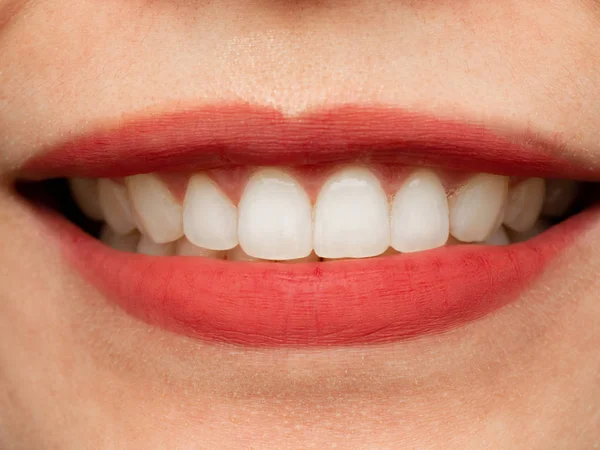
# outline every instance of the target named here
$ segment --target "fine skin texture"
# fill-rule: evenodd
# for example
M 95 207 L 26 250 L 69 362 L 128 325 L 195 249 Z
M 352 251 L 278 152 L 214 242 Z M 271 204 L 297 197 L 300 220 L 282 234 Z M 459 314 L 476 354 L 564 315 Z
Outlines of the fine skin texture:
M 386 105 L 485 125 L 493 130 L 528 132 L 545 141 L 560 141 L 566 159 L 584 159 L 592 168 L 600 164 L 600 6 L 592 0 L 462 2 L 282 1 L 0 0 L 0 449 L 55 448 L 328 448 L 587 449 L 600 445 L 600 280 L 600 223 L 593 223 L 577 241 L 553 260 L 543 274 L 510 305 L 465 326 L 444 333 L 383 345 L 319 348 L 253 348 L 211 344 L 173 334 L 134 319 L 109 302 L 65 262 L 58 246 L 48 242 L 29 205 L 13 193 L 12 184 L 25 161 L 51 147 L 98 126 L 113 126 L 130 117 L 222 102 L 246 102 L 273 108 L 288 116 L 340 104 Z

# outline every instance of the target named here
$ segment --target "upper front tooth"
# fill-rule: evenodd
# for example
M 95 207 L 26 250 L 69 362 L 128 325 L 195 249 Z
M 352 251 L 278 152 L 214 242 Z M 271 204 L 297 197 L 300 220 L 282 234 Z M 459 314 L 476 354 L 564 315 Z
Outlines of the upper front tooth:
M 144 174 L 127 177 L 126 182 L 133 208 L 139 219 L 142 229 L 155 243 L 163 243 L 175 241 L 183 235 L 182 208 L 163 181 L 154 174 Z
M 508 201 L 504 220 L 504 224 L 515 231 L 522 232 L 526 231 L 534 225 L 538 218 L 542 209 L 545 195 L 545 183 L 543 179 L 539 178 L 530 178 L 509 189 Z
M 576 181 L 553 179 L 547 181 L 546 190 L 546 197 L 543 205 L 542 214 L 551 217 L 559 217 L 563 215 L 568 211 L 577 195 L 579 190 L 579 185 Z
M 390 245 L 390 217 L 387 197 L 381 186 L 377 177 L 368 169 L 360 167 L 351 167 L 343 170 L 330 177 L 320 191 L 315 208 L 314 239 L 314 247 L 316 255 L 326 258 L 335 258 L 352 257 L 356 258 L 376 256 L 385 252 Z
M 263 169 L 256 173 L 249 179 L 239 204 L 239 217 L 238 232 L 240 245 L 247 254 L 257 258 L 273 260 L 285 260 L 302 258 L 308 256 L 312 250 L 312 213 L 310 201 L 305 191 L 290 175 L 275 169 Z
M 495 231 L 502 220 L 506 205 L 508 190 L 508 177 L 487 174 L 478 174 L 473 177 L 454 194 L 450 200 L 450 233 L 462 242 L 483 242 Z
M 134 230 L 136 227 L 130 201 L 125 186 L 119 184 L 109 179 L 100 179 L 98 182 L 98 194 L 104 217 L 109 226 L 118 234 L 127 234 Z
M 449 216 L 448 205 L 445 190 L 437 176 L 430 171 L 422 170 L 412 174 L 396 194 L 392 204 L 391 225 L 392 229 L 391 244 L 394 249 L 400 252 L 413 252 L 422 251 L 442 246 L 447 242 L 449 233 Z
M 102 220 L 103 218 L 102 210 L 99 202 L 97 181 L 96 179 L 78 178 L 71 178 L 69 182 L 74 199 L 76 203 L 85 215 L 94 220 Z
M 200 247 L 215 250 L 228 250 L 238 245 L 237 223 L 238 219 L 237 209 L 216 184 L 207 175 L 194 175 L 189 181 L 184 202 L 183 222 L 185 235 L 191 242 Z

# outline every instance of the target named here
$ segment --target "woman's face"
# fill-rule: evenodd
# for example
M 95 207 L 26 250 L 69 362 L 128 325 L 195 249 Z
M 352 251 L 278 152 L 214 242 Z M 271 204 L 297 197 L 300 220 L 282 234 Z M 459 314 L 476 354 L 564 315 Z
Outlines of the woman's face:
M 0 0 L 0 448 L 592 448 L 600 444 L 600 218 L 593 207 L 525 244 L 491 248 L 466 244 L 485 240 L 519 198 L 520 176 L 600 181 L 600 4 L 594 0 L 518 1 L 284 1 Z M 132 217 L 119 210 L 114 226 L 129 232 L 127 219 L 151 238 L 145 253 L 174 253 L 170 243 L 184 232 L 193 241 L 188 224 L 156 223 L 182 212 L 188 178 L 201 172 L 206 211 L 216 208 L 220 222 L 202 223 L 224 243 L 204 258 L 196 245 L 188 259 L 116 253 L 45 213 L 13 189 L 18 180 L 60 177 L 113 178 L 104 202 L 113 206 L 126 196 Z M 250 256 L 266 259 L 299 259 L 315 248 L 318 258 L 361 257 L 357 260 L 283 263 L 236 261 L 231 249 L 238 240 Z M 412 219 L 376 203 L 408 184 L 410 173 L 432 166 L 398 202 L 416 212 Z M 521 227 L 544 185 L 534 181 L 506 229 Z M 278 166 L 253 178 L 255 166 Z M 379 256 L 390 244 L 402 255 Z M 229 215 L 239 221 L 227 235 Z M 122 177 L 150 172 L 158 177 Z

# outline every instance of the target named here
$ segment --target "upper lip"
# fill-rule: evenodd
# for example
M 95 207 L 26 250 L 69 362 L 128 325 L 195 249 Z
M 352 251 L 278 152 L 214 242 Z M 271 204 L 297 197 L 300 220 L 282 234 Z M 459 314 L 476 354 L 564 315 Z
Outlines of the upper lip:
M 387 107 L 345 106 L 323 110 L 289 118 L 274 110 L 243 105 L 213 106 L 131 120 L 117 128 L 100 128 L 72 140 L 59 144 L 26 162 L 21 174 L 25 178 L 44 178 L 65 176 L 116 177 L 159 171 L 193 171 L 231 165 L 309 165 L 356 161 L 438 166 L 472 172 L 483 172 L 519 176 L 531 176 L 596 180 L 600 169 L 582 156 L 587 152 L 565 151 L 564 146 L 537 138 L 530 134 L 498 134 L 481 125 L 463 123 Z

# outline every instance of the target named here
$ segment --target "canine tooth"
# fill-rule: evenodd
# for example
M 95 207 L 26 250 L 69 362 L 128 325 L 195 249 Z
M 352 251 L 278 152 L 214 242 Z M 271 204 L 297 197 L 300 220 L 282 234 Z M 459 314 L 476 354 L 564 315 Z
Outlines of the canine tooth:
M 183 222 L 185 237 L 197 246 L 214 250 L 228 250 L 238 245 L 238 235 L 237 231 L 238 221 L 237 209 L 230 200 L 208 176 L 201 174 L 192 176 L 189 181 L 184 201 Z
M 360 258 L 376 256 L 385 252 L 390 245 L 390 237 L 391 233 L 389 207 L 387 197 L 377 178 L 370 170 L 360 167 L 351 167 L 340 171 L 330 177 L 320 191 L 315 208 L 314 239 L 314 248 L 317 255 L 324 258 Z
M 153 173 L 126 177 L 126 184 L 129 192 L 129 196 L 133 204 L 133 208 L 139 220 L 142 229 L 155 243 L 165 243 L 175 241 L 183 235 L 182 208 L 163 181 Z
M 483 242 L 497 229 L 505 210 L 508 191 L 508 177 L 486 174 L 478 174 L 473 177 L 454 194 L 449 201 L 450 213 L 450 232 L 454 237 L 463 242 Z
M 446 193 L 444 188 L 436 175 L 429 170 L 422 170 L 412 174 L 396 194 L 392 203 L 391 224 L 391 244 L 394 249 L 404 253 L 422 251 L 442 246 L 447 242 L 449 234 L 449 213 Z
M 72 194 L 75 201 L 78 206 L 87 217 L 96 220 L 102 220 L 103 218 L 102 210 L 99 202 L 97 181 L 96 179 L 80 178 L 71 178 L 69 182 Z
M 101 231 L 100 240 L 110 247 L 114 249 L 126 252 L 136 252 L 140 238 L 140 234 L 136 231 L 126 234 L 119 234 L 113 231 L 110 227 L 105 225 Z
M 177 240 L 175 255 L 184 256 L 204 257 L 216 259 L 224 259 L 225 255 L 225 251 L 217 251 L 199 247 L 195 245 L 185 238 L 181 238 L 178 242 Z
M 506 211 L 504 219 L 504 224 L 513 230 L 520 232 L 526 231 L 534 225 L 540 215 L 544 201 L 545 195 L 545 181 L 540 178 L 530 178 L 509 189 Z
M 242 261 L 249 262 L 266 261 L 259 258 L 253 257 L 244 252 L 242 248 L 238 246 L 226 252 L 226 259 L 232 261 Z
M 98 192 L 99 202 L 102 209 L 104 218 L 108 225 L 118 234 L 127 234 L 134 230 L 136 227 L 130 201 L 125 186 L 119 184 L 109 179 L 100 179 L 98 182 Z
M 174 255 L 176 243 L 175 242 L 161 243 L 157 243 L 153 241 L 149 236 L 142 235 L 137 247 L 137 253 L 153 256 L 169 256 Z
M 485 244 L 495 246 L 505 246 L 511 244 L 510 238 L 506 231 L 503 227 L 499 227 L 485 242 Z
M 510 230 L 507 230 L 512 242 L 518 243 L 526 241 L 533 238 L 547 230 L 552 226 L 550 223 L 544 220 L 538 220 L 530 229 L 525 232 L 518 232 Z
M 569 210 L 579 191 L 579 185 L 577 182 L 569 180 L 552 179 L 550 180 L 546 180 L 546 194 L 542 210 L 542 215 L 550 217 L 561 217 Z
M 312 213 L 310 201 L 305 191 L 290 175 L 275 169 L 262 169 L 254 174 L 248 181 L 239 204 L 238 210 L 239 214 L 238 233 L 240 245 L 247 254 L 257 258 L 273 260 L 288 260 L 302 258 L 308 256 L 312 250 Z

